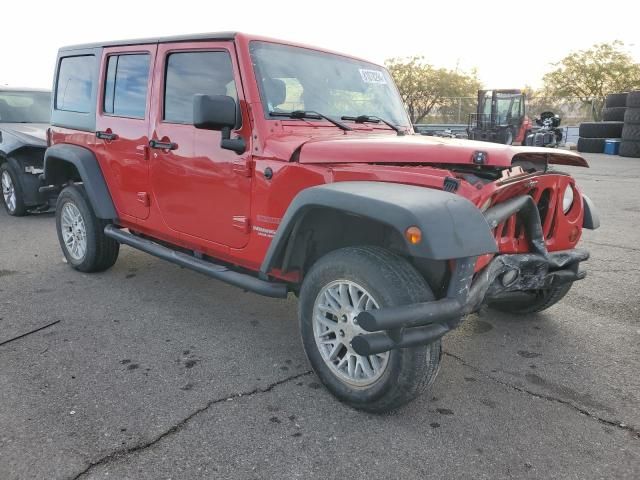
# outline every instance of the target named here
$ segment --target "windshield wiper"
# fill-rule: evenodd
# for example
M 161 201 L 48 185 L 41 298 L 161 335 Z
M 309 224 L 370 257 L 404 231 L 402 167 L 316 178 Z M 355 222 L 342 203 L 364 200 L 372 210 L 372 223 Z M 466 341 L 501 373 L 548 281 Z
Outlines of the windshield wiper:
M 400 136 L 404 135 L 406 131 L 404 131 L 397 126 L 386 120 L 377 116 L 363 115 L 358 116 L 342 116 L 340 120 L 349 120 L 354 121 L 357 123 L 382 123 L 386 125 L 393 130 Z
M 342 123 L 316 111 L 306 110 L 295 110 L 290 112 L 269 112 L 269 116 L 286 117 L 296 119 L 303 119 L 307 118 L 318 119 L 322 119 L 326 120 L 336 126 L 345 131 L 350 131 L 354 129 Z

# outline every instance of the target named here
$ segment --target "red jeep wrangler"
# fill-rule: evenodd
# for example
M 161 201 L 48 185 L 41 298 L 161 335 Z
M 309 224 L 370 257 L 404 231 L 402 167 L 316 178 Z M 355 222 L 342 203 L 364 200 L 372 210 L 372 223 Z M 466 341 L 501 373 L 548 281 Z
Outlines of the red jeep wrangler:
M 558 302 L 584 273 L 578 267 L 589 255 L 576 247 L 583 229 L 599 226 L 593 206 L 568 174 L 549 170 L 549 164 L 588 166 L 582 157 L 566 151 L 512 147 L 415 135 L 397 90 L 386 69 L 362 60 L 303 46 L 236 33 L 220 33 L 194 36 L 100 43 L 62 48 L 58 54 L 43 191 L 60 191 L 57 204 L 57 231 L 64 254 L 72 267 L 83 272 L 103 271 L 115 264 L 121 243 L 253 292 L 274 297 L 299 296 L 299 321 L 304 348 L 316 373 L 334 395 L 355 408 L 378 412 L 393 409 L 413 399 L 435 380 L 441 357 L 441 337 L 459 325 L 465 315 L 486 304 L 500 310 L 524 314 L 540 311 Z

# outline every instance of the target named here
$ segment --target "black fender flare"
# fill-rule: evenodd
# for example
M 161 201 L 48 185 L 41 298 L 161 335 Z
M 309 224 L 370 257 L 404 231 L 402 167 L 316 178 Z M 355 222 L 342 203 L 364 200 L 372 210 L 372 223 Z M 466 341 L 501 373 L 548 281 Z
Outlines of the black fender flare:
M 583 228 L 594 230 L 600 228 L 600 222 L 598 213 L 593 202 L 590 198 L 583 194 L 582 196 L 583 202 L 584 215 L 583 220 Z
M 309 211 L 315 208 L 329 208 L 378 221 L 395 229 L 405 241 L 408 254 L 413 257 L 442 260 L 470 257 L 499 251 L 491 229 L 482 212 L 466 198 L 448 192 L 411 185 L 381 182 L 361 181 L 348 181 L 311 187 L 301 191 L 294 197 L 281 222 L 269 247 L 261 267 L 261 274 L 266 275 L 282 257 L 289 242 L 295 242 L 297 233 L 296 226 Z M 406 241 L 404 233 L 407 228 L 415 225 L 423 231 L 423 239 L 419 244 L 413 245 Z
M 44 157 L 44 184 L 60 186 L 69 180 L 65 163 L 73 165 L 77 171 L 95 213 L 98 218 L 113 220 L 117 218 L 116 210 L 105 180 L 96 157 L 89 149 L 75 145 L 60 144 L 49 147 L 46 151 Z

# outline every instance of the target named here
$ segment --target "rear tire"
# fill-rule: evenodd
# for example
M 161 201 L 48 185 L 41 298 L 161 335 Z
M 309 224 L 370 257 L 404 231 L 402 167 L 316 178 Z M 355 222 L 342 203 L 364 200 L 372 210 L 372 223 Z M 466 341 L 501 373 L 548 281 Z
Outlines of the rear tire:
M 501 137 L 501 143 L 505 145 L 512 145 L 513 143 L 514 137 L 514 133 L 512 129 L 511 128 L 507 128 L 502 132 Z
M 621 107 L 613 107 L 603 108 L 602 113 L 602 120 L 606 122 L 611 121 L 624 121 L 625 112 L 627 108 L 623 106 Z
M 624 107 L 627 106 L 628 98 L 628 93 L 613 93 L 615 94 L 610 94 L 606 96 L 605 103 L 605 107 L 610 108 Z
M 640 124 L 633 124 L 629 123 L 624 126 L 622 133 L 622 140 L 629 141 L 627 140 L 636 141 L 640 141 Z
M 585 138 L 621 138 L 624 122 L 584 122 L 579 125 L 579 136 Z
M 640 158 L 640 142 L 638 141 L 623 140 L 620 145 L 619 151 L 619 155 L 623 157 Z
M 625 125 L 632 124 L 640 124 L 640 108 L 627 108 L 625 112 L 624 119 Z
M 549 308 L 561 300 L 570 290 L 572 283 L 568 283 L 547 289 L 530 292 L 522 292 L 530 295 L 530 299 L 519 297 L 512 299 L 507 298 L 490 302 L 489 307 L 502 312 L 516 314 L 528 314 L 540 312 Z
M 627 94 L 626 106 L 629 108 L 640 108 L 640 91 L 632 91 Z
M 577 148 L 578 152 L 593 153 L 604 153 L 605 139 L 603 138 L 582 138 L 582 137 L 578 139 Z
M 0 188 L 2 191 L 2 200 L 7 213 L 12 216 L 19 217 L 26 215 L 27 213 L 22 187 L 18 179 L 18 176 L 11 165 L 7 161 L 0 166 Z
M 410 402 L 430 386 L 438 373 L 441 357 L 441 344 L 439 340 L 424 346 L 395 350 L 368 357 L 358 356 L 349 346 L 350 338 L 364 332 L 353 320 L 358 312 L 366 309 L 408 304 L 433 300 L 434 296 L 423 278 L 405 258 L 379 247 L 347 247 L 328 253 L 316 262 L 304 278 L 299 299 L 299 319 L 303 345 L 313 369 L 330 392 L 343 402 L 357 409 L 379 413 L 390 411 Z M 352 356 L 355 366 L 351 372 Z
M 71 267 L 79 271 L 88 273 L 104 271 L 114 265 L 118 257 L 119 249 L 119 244 L 104 234 L 104 227 L 110 222 L 97 218 L 90 203 L 83 186 L 78 185 L 72 185 L 63 189 L 58 198 L 56 209 L 56 224 L 59 241 L 63 252 L 67 261 Z

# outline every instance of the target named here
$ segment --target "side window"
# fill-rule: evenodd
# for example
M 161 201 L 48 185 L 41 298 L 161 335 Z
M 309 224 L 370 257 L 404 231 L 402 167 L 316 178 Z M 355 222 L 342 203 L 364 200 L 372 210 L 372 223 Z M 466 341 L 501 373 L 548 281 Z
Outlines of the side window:
M 150 58 L 148 54 L 109 55 L 107 66 L 103 109 L 104 113 L 117 116 L 139 118 L 145 118 Z
M 228 95 L 237 100 L 237 96 L 231 59 L 228 52 L 189 52 L 173 53 L 168 56 L 167 61 L 164 98 L 164 121 L 171 123 L 193 124 L 193 98 L 194 94 L 219 95 Z
M 92 111 L 93 74 L 94 74 L 95 58 L 92 54 L 83 56 L 63 57 L 60 62 L 55 95 L 55 109 L 65 111 L 83 113 L 88 113 Z

